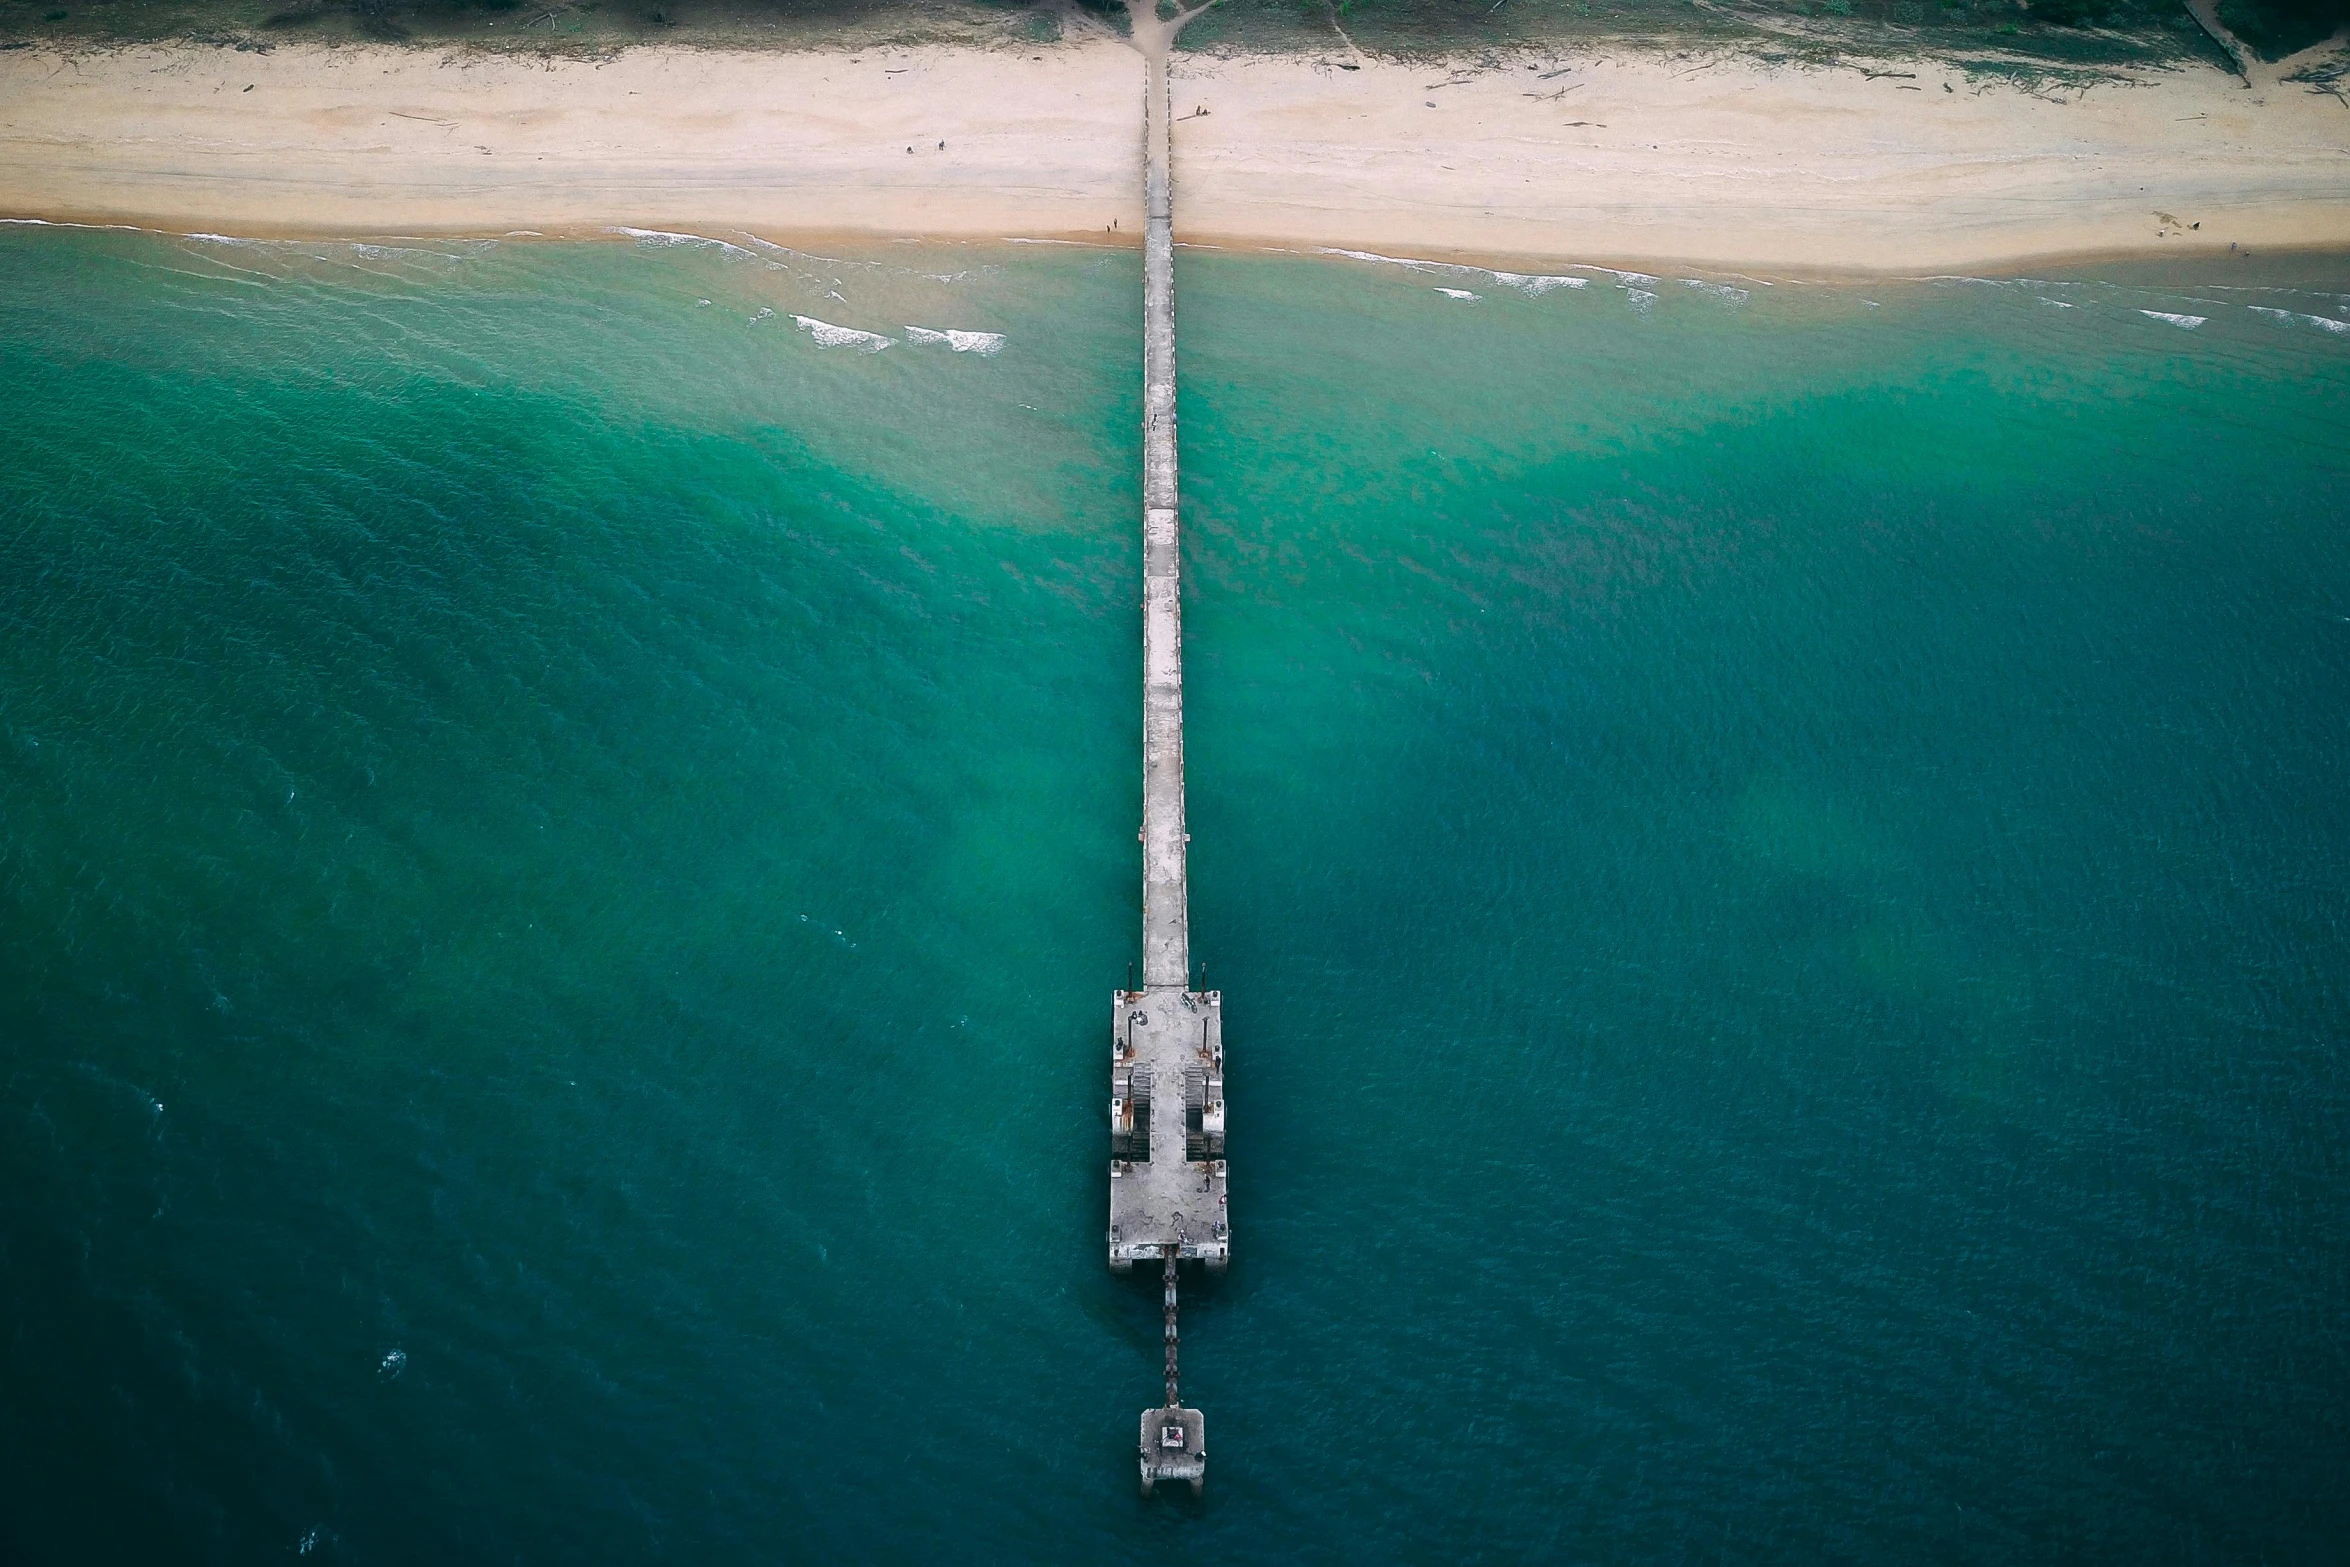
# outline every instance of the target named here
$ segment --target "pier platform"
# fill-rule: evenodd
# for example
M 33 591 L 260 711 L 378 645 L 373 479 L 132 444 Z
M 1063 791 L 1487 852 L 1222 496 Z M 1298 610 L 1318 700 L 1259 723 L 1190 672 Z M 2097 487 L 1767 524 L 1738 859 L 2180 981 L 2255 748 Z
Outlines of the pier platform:
M 1109 1264 L 1120 1272 L 1172 1255 L 1221 1272 L 1230 1258 L 1230 1233 L 1226 1197 L 1224 1073 L 1220 992 L 1167 987 L 1113 993 Z
M 1141 1489 L 1146 1496 L 1153 1493 L 1158 1482 L 1188 1482 L 1196 1496 L 1204 1491 L 1205 1464 L 1204 1415 L 1197 1409 L 1175 1407 L 1145 1410 L 1141 1417 L 1140 1445 L 1141 1461 Z

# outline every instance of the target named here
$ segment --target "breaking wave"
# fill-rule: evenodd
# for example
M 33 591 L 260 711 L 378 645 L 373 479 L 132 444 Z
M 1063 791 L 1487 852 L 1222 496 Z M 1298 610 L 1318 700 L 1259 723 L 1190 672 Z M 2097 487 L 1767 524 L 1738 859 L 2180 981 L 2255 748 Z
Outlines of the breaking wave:
M 1694 278 L 1679 278 L 1678 282 L 1687 287 L 1706 293 L 1733 303 L 1742 303 L 1750 298 L 1749 290 L 1731 285 L 1716 283 Z
M 652 230 L 621 226 L 615 226 L 606 231 L 632 238 L 642 245 L 660 246 L 689 245 L 712 248 L 749 259 L 755 259 L 753 252 L 743 246 L 719 238 L 680 232 Z
M 809 333 L 821 347 L 852 347 L 864 352 L 878 352 L 892 345 L 893 339 L 880 334 L 828 323 L 811 317 L 795 314 L 792 318 L 799 329 Z
M 1579 289 L 1588 286 L 1588 279 L 1562 275 L 1535 275 L 1501 271 L 1464 264 L 1396 257 L 1371 252 L 1323 246 L 1316 253 L 1376 264 L 1397 266 L 1425 272 L 1486 277 L 1501 285 L 1535 296 L 1561 287 Z
M 989 358 L 1002 350 L 1007 341 L 1006 335 L 999 333 L 950 329 L 936 329 L 910 325 L 906 327 L 908 343 L 919 345 L 944 345 L 959 353 L 975 353 Z
M 2350 334 L 2350 321 L 2271 307 L 2247 306 L 2250 312 L 2284 322 L 2300 321 L 2335 334 Z

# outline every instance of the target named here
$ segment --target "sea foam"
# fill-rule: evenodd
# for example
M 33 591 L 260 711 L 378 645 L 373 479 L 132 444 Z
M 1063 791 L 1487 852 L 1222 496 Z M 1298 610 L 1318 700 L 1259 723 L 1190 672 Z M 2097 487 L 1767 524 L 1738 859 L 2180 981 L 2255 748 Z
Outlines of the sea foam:
M 1496 283 L 1536 296 L 1556 288 L 1582 289 L 1588 286 L 1588 279 L 1562 275 L 1532 275 L 1493 271 L 1488 274 Z
M 1750 298 L 1750 291 L 1732 285 L 1716 283 L 1694 278 L 1679 278 L 1678 282 L 1687 287 L 1713 295 L 1732 303 L 1742 303 Z
M 794 314 L 793 319 L 798 328 L 809 333 L 821 347 L 853 347 L 864 352 L 878 352 L 892 345 L 894 340 L 884 335 L 828 323 L 811 317 Z
M 1464 264 L 1388 256 L 1378 253 L 1323 246 L 1316 253 L 1376 264 L 1398 266 L 1418 271 L 1487 277 L 1498 284 L 1535 296 L 1557 288 L 1583 288 L 1588 286 L 1588 279 L 1561 275 L 1533 275 L 1501 271 Z
M 744 247 L 718 238 L 688 233 L 642 229 L 624 226 L 615 226 L 606 231 L 632 238 L 641 244 L 657 246 L 689 245 L 712 248 L 748 259 L 755 259 L 752 252 Z
M 917 345 L 944 345 L 959 353 L 975 353 L 989 358 L 1002 350 L 1008 340 L 1003 333 L 950 329 L 937 329 L 907 325 L 907 342 Z
M 2251 312 L 2284 322 L 2300 321 L 2335 334 L 2350 334 L 2350 321 L 2270 307 L 2247 306 Z

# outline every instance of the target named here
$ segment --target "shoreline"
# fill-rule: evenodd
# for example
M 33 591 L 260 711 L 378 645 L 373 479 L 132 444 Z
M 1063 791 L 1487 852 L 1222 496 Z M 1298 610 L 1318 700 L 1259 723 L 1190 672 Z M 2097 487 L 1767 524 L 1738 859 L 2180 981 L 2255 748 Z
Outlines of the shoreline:
M 1533 256 L 1427 246 L 1412 254 L 1364 252 L 1358 248 L 1195 236 L 1175 241 L 1177 252 L 1191 251 L 1523 276 L 1549 270 L 1655 279 L 1695 272 L 1718 279 L 1800 287 L 1887 286 L 1949 282 L 2092 281 L 2072 275 L 2095 269 L 2258 261 L 2266 281 L 2306 264 L 2350 290 L 2350 240 L 2274 245 L 2232 252 L 2222 243 L 2005 256 L 1980 263 L 1894 269 L 1755 265 L 1677 256 Z M 859 262 L 873 260 L 876 249 L 893 245 L 984 248 L 1030 246 L 1068 247 L 1141 255 L 1141 243 L 1107 236 L 937 234 L 856 229 L 755 231 L 716 225 L 667 231 L 612 225 L 533 230 L 296 227 L 231 233 L 146 222 L 0 215 L 0 231 L 16 227 L 133 234 L 220 244 L 360 245 L 640 243 L 652 239 L 739 248 L 744 239 L 813 258 Z M 2093 280 L 2131 284 L 2131 278 Z
M 1175 62 L 1175 170 L 1184 243 L 1258 250 L 1352 249 L 1436 261 L 1781 271 L 1844 278 L 2128 260 L 2350 250 L 2350 103 L 2285 82 L 2250 89 L 2212 67 L 2141 73 L 2135 80 L 2039 91 L 1971 79 L 1945 62 L 1875 72 L 1609 50 L 1432 67 L 1404 62 L 1187 54 Z M 1023 51 L 934 48 L 767 54 L 648 48 L 593 62 L 526 61 L 385 47 L 282 47 L 266 54 L 138 46 L 85 55 L 0 53 L 0 216 L 259 238 L 588 234 L 624 228 L 790 240 L 1140 243 L 1141 55 L 1103 39 Z

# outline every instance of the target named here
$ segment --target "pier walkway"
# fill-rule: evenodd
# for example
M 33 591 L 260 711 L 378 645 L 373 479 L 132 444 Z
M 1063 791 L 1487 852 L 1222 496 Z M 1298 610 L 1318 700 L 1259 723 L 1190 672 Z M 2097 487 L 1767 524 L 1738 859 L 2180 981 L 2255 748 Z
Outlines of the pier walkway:
M 1145 49 L 1144 554 L 1143 960 L 1141 989 L 1117 991 L 1113 1004 L 1109 1256 L 1112 1269 L 1129 1272 L 1137 1261 L 1160 1261 L 1164 1268 L 1167 1357 L 1165 1405 L 1141 1416 L 1141 1480 L 1146 1492 L 1160 1479 L 1204 1483 L 1204 1418 L 1179 1404 L 1176 1380 L 1176 1267 L 1189 1259 L 1221 1272 L 1229 1259 L 1220 993 L 1192 988 L 1188 937 L 1178 505 L 1169 92 L 1165 48 Z

